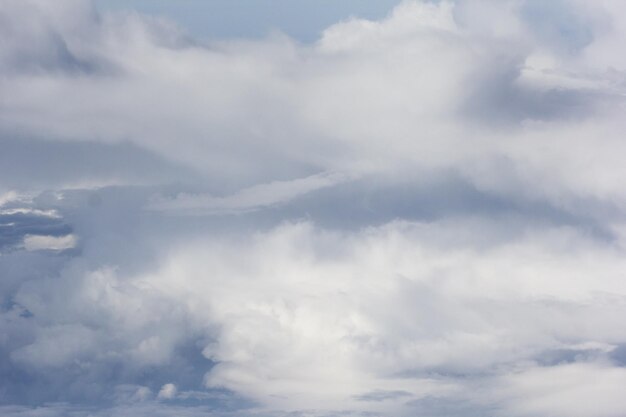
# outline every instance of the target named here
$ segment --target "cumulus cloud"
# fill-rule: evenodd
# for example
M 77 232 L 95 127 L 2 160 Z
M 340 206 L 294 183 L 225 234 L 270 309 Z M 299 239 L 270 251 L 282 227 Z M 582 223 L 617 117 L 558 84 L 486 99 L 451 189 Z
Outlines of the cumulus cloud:
M 162 386 L 161 389 L 158 394 L 158 398 L 165 399 L 172 399 L 176 396 L 177 392 L 177 387 L 173 384 L 169 383 Z
M 626 332 L 618 324 L 626 313 L 624 152 L 625 32 L 626 7 L 618 0 L 544 2 L 529 0 L 404 1 L 378 21 L 353 18 L 326 27 L 314 43 L 301 43 L 277 32 L 261 39 L 198 40 L 167 20 L 129 12 L 101 12 L 89 1 L 6 0 L 0 9 L 0 277 L 0 415 L 186 416 L 525 416 L 617 417 L 626 411 L 620 388 L 625 384 Z

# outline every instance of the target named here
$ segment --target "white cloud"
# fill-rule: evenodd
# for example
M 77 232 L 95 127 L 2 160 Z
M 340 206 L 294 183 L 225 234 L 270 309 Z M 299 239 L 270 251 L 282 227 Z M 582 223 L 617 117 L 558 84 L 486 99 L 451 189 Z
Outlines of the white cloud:
M 8 203 L 19 199 L 19 195 L 14 191 L 8 191 L 0 195 L 0 207 Z
M 24 207 L 19 207 L 15 208 L 9 208 L 0 210 L 0 215 L 11 216 L 11 215 L 20 214 L 56 219 L 60 218 L 59 214 L 54 210 L 43 210 L 35 209 Z M 7 201 L 14 201 L 12 199 Z
M 53 250 L 57 251 L 70 249 L 76 247 L 77 240 L 75 236 L 71 234 L 63 236 L 30 235 L 25 235 L 23 242 L 24 247 L 27 251 L 46 250 Z
M 161 399 L 172 399 L 176 397 L 177 393 L 177 389 L 175 385 L 170 383 L 163 385 L 160 390 L 157 397 Z
M 610 107 L 622 106 L 623 88 L 608 71 L 608 66 L 589 69 L 590 62 L 582 54 L 611 33 L 598 37 L 573 60 L 533 36 L 517 3 L 466 2 L 441 4 L 405 2 L 379 23 L 353 19 L 330 26 L 315 45 L 299 45 L 284 37 L 203 45 L 188 42 L 178 30 L 162 22 L 133 15 L 106 14 L 97 19 L 93 11 L 68 2 L 55 8 L 52 35 L 36 35 L 62 40 L 69 55 L 56 57 L 60 70 L 31 73 L 23 70 L 9 74 L 11 98 L 0 121 L 4 131 L 17 129 L 30 135 L 111 142 L 127 140 L 207 175 L 233 194 L 240 186 L 304 177 L 312 171 L 365 172 L 404 169 L 446 169 L 463 171 L 501 159 L 510 159 L 518 171 L 521 187 L 533 189 L 538 175 L 552 177 L 549 192 L 595 197 L 595 190 L 567 181 L 581 171 L 577 164 L 557 166 L 547 157 L 526 166 L 527 154 L 557 154 L 565 161 L 572 159 L 592 169 L 599 186 L 607 192 L 600 197 L 623 199 L 623 192 L 606 176 L 620 172 L 622 167 L 605 156 L 621 154 L 622 117 Z M 30 26 L 11 33 L 10 41 L 20 51 L 41 44 L 20 33 L 41 32 L 46 25 L 44 14 Z M 581 131 L 575 142 L 586 150 L 582 156 L 576 147 L 536 137 L 544 134 L 563 139 Z M 538 54 L 551 61 L 549 72 L 522 66 Z M 503 32 L 496 20 L 480 20 L 489 13 L 505 17 L 511 30 Z M 542 121 L 541 128 L 520 128 L 520 122 Z M 507 122 L 507 135 L 491 128 Z M 601 118 L 593 114 L 598 106 L 607 112 Z M 577 11 L 577 2 L 566 5 Z M 43 59 L 39 52 L 31 59 Z M 598 136 L 605 138 L 598 147 Z
M 620 367 L 615 367 L 605 363 L 578 363 L 557 366 L 548 368 L 535 368 L 512 374 L 503 379 L 503 390 L 506 394 L 510 415 L 537 416 L 549 415 L 554 416 L 582 417 L 589 416 L 621 416 L 626 408 L 626 403 L 621 388 L 626 381 L 626 371 Z
M 349 176 L 336 173 L 323 173 L 304 178 L 287 181 L 276 181 L 266 184 L 262 184 L 247 188 L 225 197 L 216 197 L 205 195 L 178 194 L 174 199 L 164 199 L 160 196 L 148 207 L 153 210 L 172 211 L 187 214 L 206 214 L 235 213 L 256 210 L 281 204 L 313 191 L 339 184 L 348 180 Z
M 0 5 L 0 72 L 5 99 L 0 104 L 0 245 L 0 305 L 0 399 L 2 415 L 80 415 L 86 408 L 94 415 L 357 415 L 368 412 L 389 415 L 618 417 L 626 408 L 621 396 L 626 331 L 617 324 L 626 313 L 624 192 L 624 64 L 621 49 L 626 8 L 619 1 L 507 1 L 403 2 L 381 21 L 351 19 L 329 26 L 313 44 L 301 44 L 279 34 L 256 40 L 195 41 L 166 20 L 131 13 L 101 14 L 85 1 L 7 1 Z M 27 405 L 52 404 L 37 410 Z
M 568 228 L 537 231 L 503 245 L 484 249 L 450 245 L 455 234 L 475 233 L 464 223 L 435 225 L 398 223 L 347 235 L 315 230 L 310 224 L 286 225 L 248 241 L 196 241 L 179 249 L 156 273 L 137 278 L 136 284 L 177 300 L 199 322 L 220 329 L 202 353 L 219 364 L 205 376 L 208 387 L 227 387 L 279 409 L 319 407 L 331 409 L 373 407 L 353 400 L 364 393 L 377 390 L 409 392 L 413 397 L 444 396 L 470 388 L 446 375 L 482 373 L 532 360 L 549 350 L 580 350 L 580 343 L 620 344 L 626 342 L 626 335 L 612 325 L 624 311 L 620 302 L 626 295 L 620 274 L 624 267 L 620 250 L 597 247 L 594 241 Z M 440 244 L 432 244 L 431 236 L 446 236 Z M 399 397 L 396 406 L 401 408 L 407 398 Z M 533 402 L 534 395 L 531 391 L 524 398 Z M 487 223 L 481 227 L 498 227 Z

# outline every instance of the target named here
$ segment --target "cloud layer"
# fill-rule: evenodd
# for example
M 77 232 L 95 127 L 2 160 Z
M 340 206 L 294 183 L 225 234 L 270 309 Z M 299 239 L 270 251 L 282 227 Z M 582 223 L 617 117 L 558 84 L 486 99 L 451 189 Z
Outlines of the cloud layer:
M 315 42 L 303 44 L 277 32 L 263 39 L 197 40 L 168 20 L 129 12 L 101 12 L 88 1 L 7 0 L 0 5 L 0 334 L 0 414 L 11 416 L 200 416 L 424 416 L 618 417 L 626 411 L 621 388 L 626 382 L 626 333 L 619 324 L 626 313 L 625 252 L 624 121 L 626 9 L 620 1 L 461 0 L 446 2 L 404 1 L 379 22 L 352 18 L 327 27 Z

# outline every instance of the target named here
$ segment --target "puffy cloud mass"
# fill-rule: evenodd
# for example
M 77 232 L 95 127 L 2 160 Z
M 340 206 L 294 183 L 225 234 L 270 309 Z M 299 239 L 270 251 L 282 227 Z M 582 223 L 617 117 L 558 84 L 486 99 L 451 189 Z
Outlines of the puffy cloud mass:
M 198 39 L 164 17 L 98 10 L 89 0 L 4 0 L 0 7 L 0 414 L 8 416 L 374 416 L 619 417 L 626 413 L 623 387 L 626 382 L 626 260 L 625 115 L 626 61 L 621 50 L 626 41 L 626 6 L 620 0 L 577 1 L 505 0 L 403 1 L 379 21 L 351 18 L 325 28 L 313 43 L 302 43 L 276 31 L 260 39 Z

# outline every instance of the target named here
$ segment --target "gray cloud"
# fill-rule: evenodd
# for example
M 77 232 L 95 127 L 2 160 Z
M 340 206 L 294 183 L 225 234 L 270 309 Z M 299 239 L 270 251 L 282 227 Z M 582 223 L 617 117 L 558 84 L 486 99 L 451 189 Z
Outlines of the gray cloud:
M 369 392 L 356 396 L 356 399 L 360 401 L 372 401 L 377 402 L 405 397 L 411 397 L 411 393 L 404 391 L 388 391 L 378 390 Z
M 619 1 L 603 0 L 591 5 L 575 0 L 545 4 L 534 1 L 403 2 L 378 21 L 353 18 L 330 25 L 314 43 L 302 44 L 278 33 L 262 39 L 198 41 L 165 19 L 124 12 L 100 12 L 88 1 L 7 1 L 0 6 L 0 89 L 0 335 L 0 414 L 10 416 L 397 416 L 618 417 L 626 410 L 623 394 L 626 333 L 618 324 L 624 315 L 624 231 L 623 100 L 626 63 L 620 54 L 626 10 Z
M 161 157 L 128 142 L 113 144 L 106 144 L 95 141 L 83 142 L 75 142 L 44 139 L 32 139 L 6 134 L 0 141 L 0 174 L 3 178 L 3 186 L 10 189 L 32 189 L 39 190 L 65 188 L 85 188 L 112 185 L 139 184 L 155 184 L 183 182 L 194 182 L 195 178 L 193 170 L 172 163 Z

